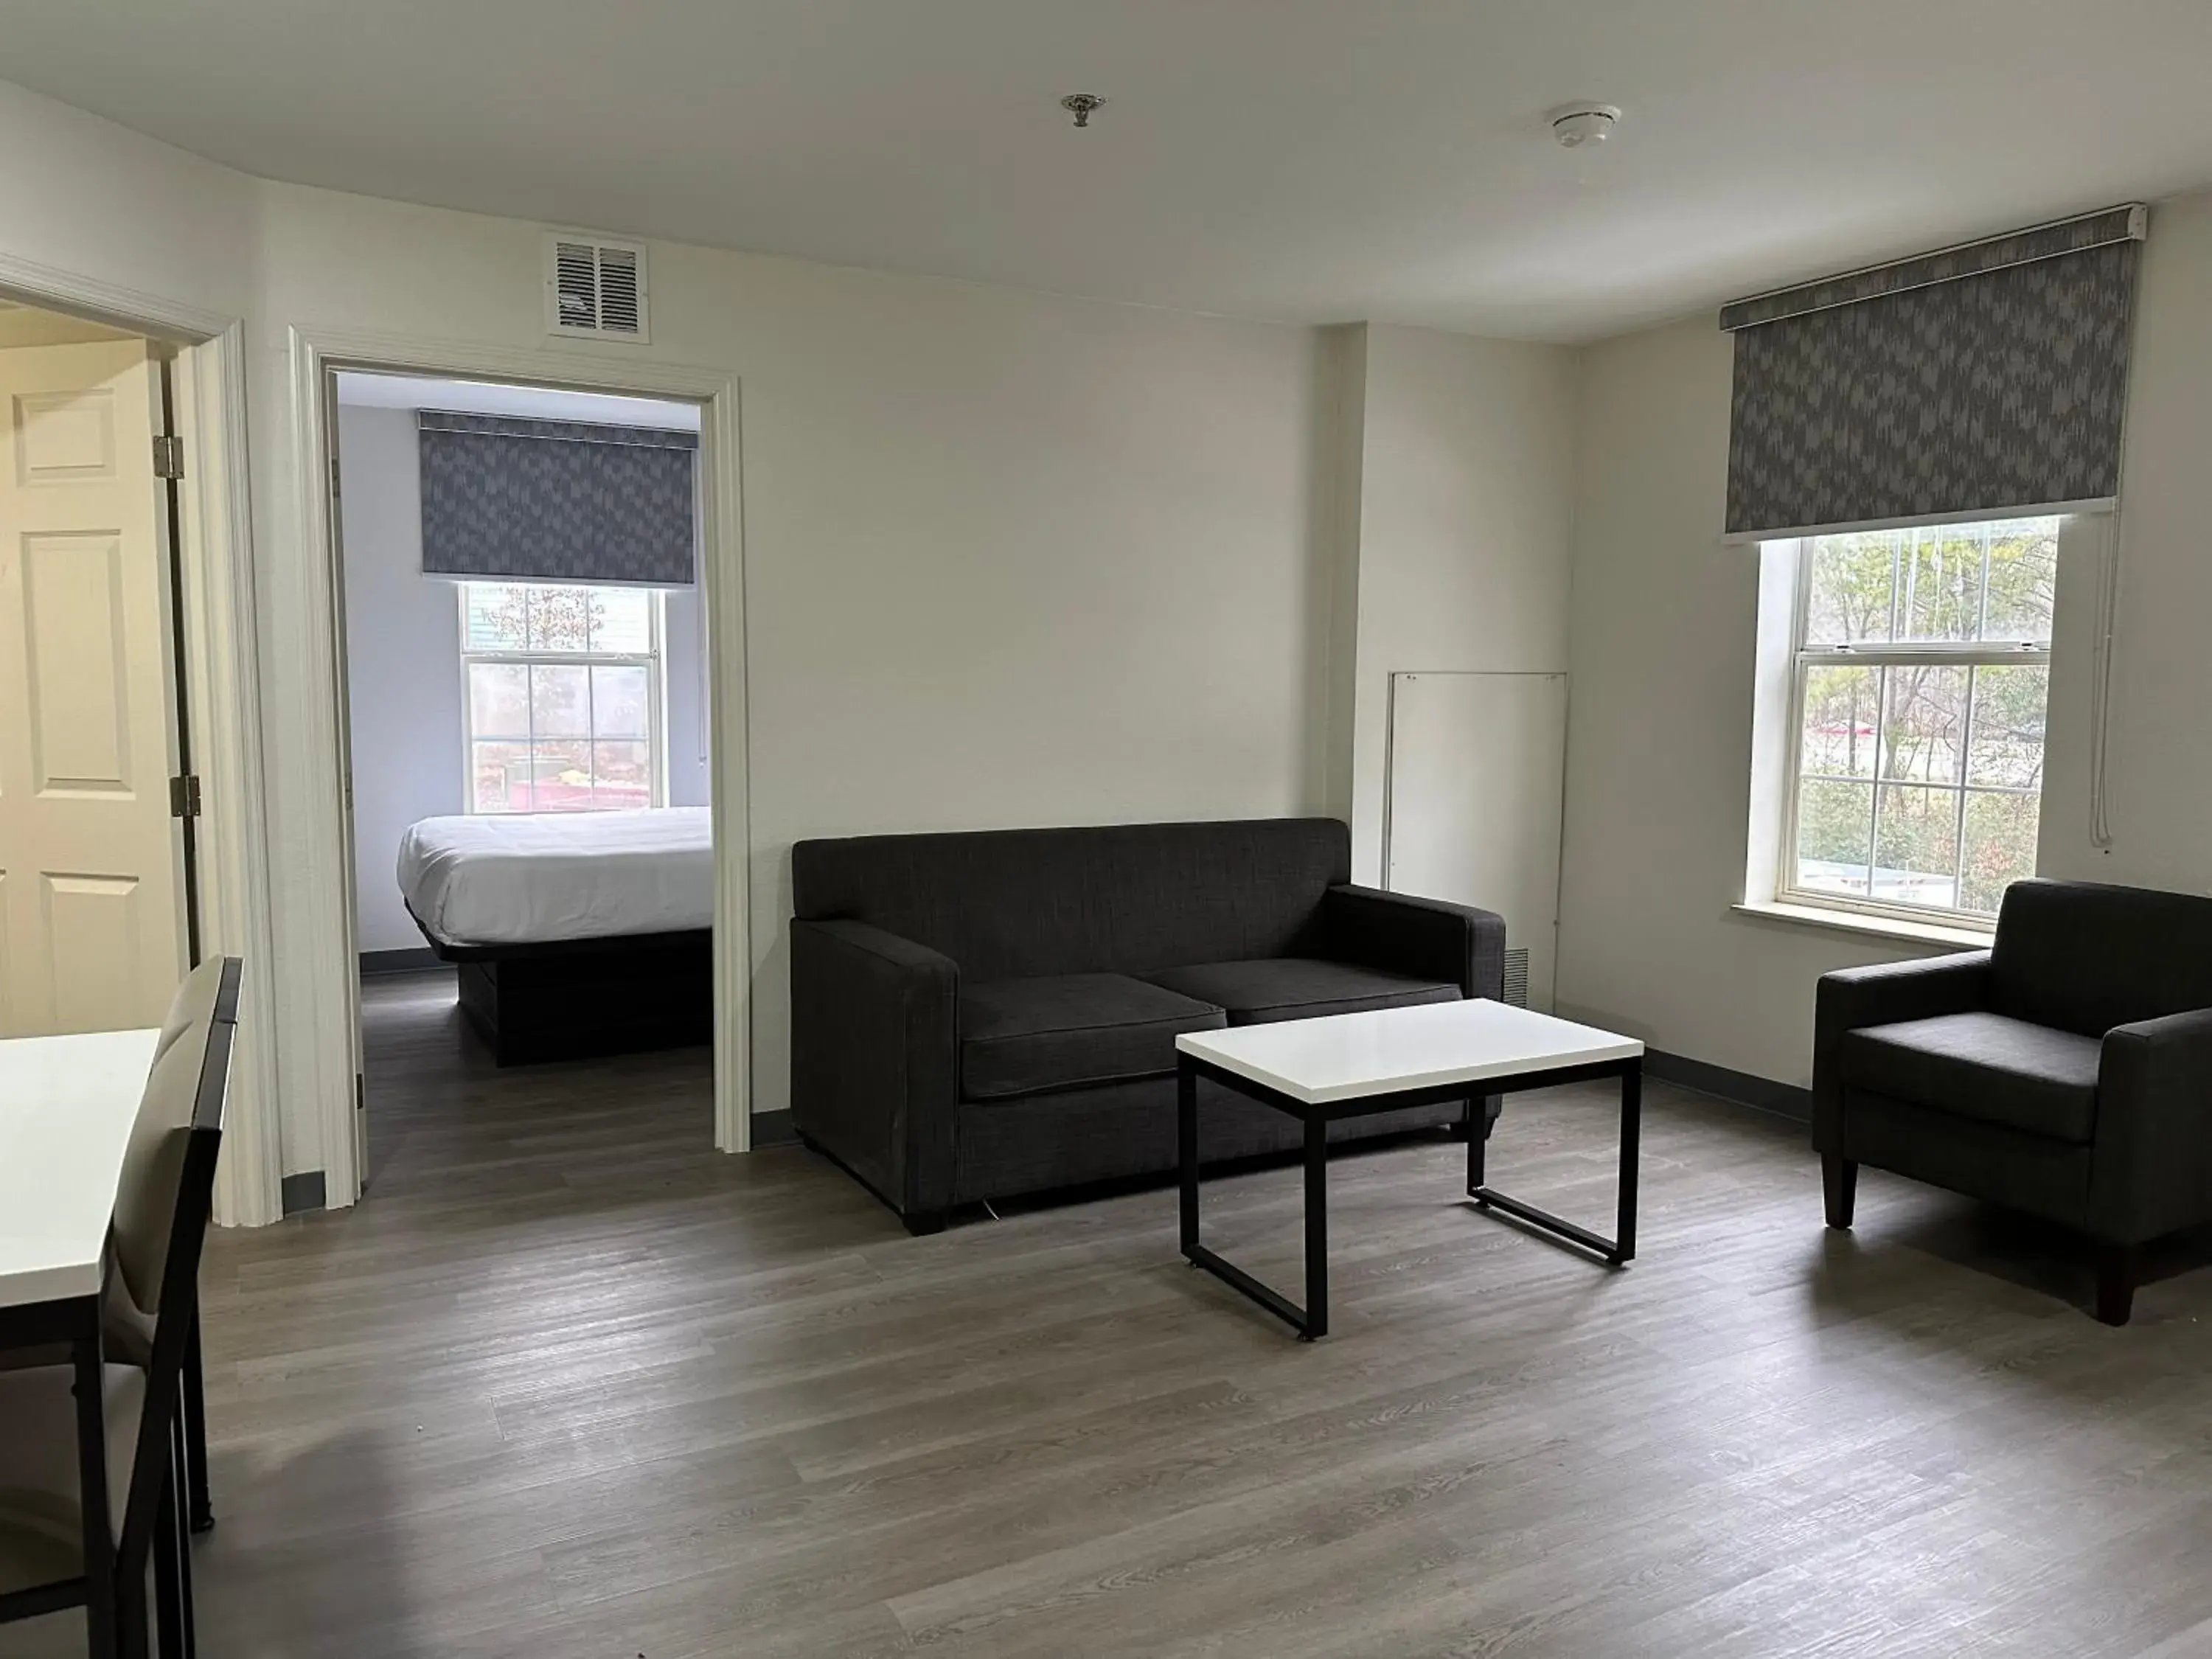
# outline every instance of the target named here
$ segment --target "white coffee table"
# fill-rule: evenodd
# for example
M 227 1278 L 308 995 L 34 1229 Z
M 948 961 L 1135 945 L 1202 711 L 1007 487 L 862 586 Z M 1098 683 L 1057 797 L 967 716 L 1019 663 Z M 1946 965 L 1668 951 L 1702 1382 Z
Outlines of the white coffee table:
M 1643 1044 L 1638 1041 L 1490 1000 L 1474 1000 L 1243 1026 L 1177 1037 L 1181 1251 L 1194 1267 L 1203 1267 L 1287 1322 L 1305 1341 L 1327 1334 L 1326 1170 L 1328 1125 L 1338 1119 L 1455 1101 L 1463 1101 L 1468 1140 L 1468 1193 L 1481 1208 L 1494 1208 L 1620 1267 L 1633 1258 Z M 1197 1085 L 1202 1077 L 1299 1119 L 1304 1127 L 1306 1304 L 1302 1308 L 1200 1243 Z M 1620 1177 L 1615 1237 L 1611 1239 L 1490 1188 L 1484 1179 L 1484 1097 L 1600 1078 L 1618 1078 L 1620 1085 Z

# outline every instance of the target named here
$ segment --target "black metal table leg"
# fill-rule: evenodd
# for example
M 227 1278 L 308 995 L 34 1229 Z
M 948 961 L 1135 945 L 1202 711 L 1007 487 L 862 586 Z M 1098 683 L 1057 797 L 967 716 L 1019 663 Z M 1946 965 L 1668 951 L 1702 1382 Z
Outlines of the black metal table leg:
M 1193 1254 L 1199 1247 L 1199 1165 L 1196 1106 L 1197 1075 L 1187 1059 L 1178 1059 L 1178 1161 L 1180 1194 L 1180 1239 L 1182 1252 L 1195 1266 L 1199 1265 Z
M 1326 1114 L 1316 1114 L 1307 1121 L 1306 1158 L 1308 1297 L 1320 1286 L 1321 1324 L 1316 1328 L 1309 1313 L 1257 1279 L 1200 1243 L 1199 1176 L 1196 1096 L 1200 1072 L 1187 1055 L 1178 1060 L 1178 1151 L 1181 1252 L 1193 1267 L 1202 1268 L 1290 1324 L 1304 1340 L 1326 1333 L 1325 1213 L 1314 1201 L 1316 1192 L 1325 1194 L 1325 1180 L 1316 1175 L 1318 1168 L 1325 1177 Z
M 1483 1079 L 1483 1085 L 1498 1095 L 1571 1083 L 1618 1079 L 1621 1092 L 1619 1194 L 1615 1236 L 1612 1240 L 1487 1185 L 1486 1169 L 1489 1096 L 1466 1097 L 1456 1085 L 1395 1091 L 1317 1103 L 1306 1103 L 1214 1064 L 1181 1054 L 1178 1060 L 1178 1138 L 1181 1252 L 1192 1266 L 1204 1268 L 1289 1324 L 1305 1340 L 1326 1335 L 1328 1326 L 1327 1267 L 1327 1159 L 1328 1124 L 1340 1117 L 1459 1101 L 1468 1134 L 1468 1194 L 1480 1207 L 1511 1216 L 1532 1228 L 1591 1252 L 1617 1267 L 1634 1259 L 1641 1099 L 1641 1058 L 1589 1062 Z M 1306 1304 L 1304 1309 L 1200 1243 L 1196 1090 L 1201 1079 L 1208 1079 L 1297 1119 L 1303 1127 Z
M 183 1447 L 189 1530 L 196 1534 L 210 1531 L 214 1524 L 207 1472 L 205 1413 L 200 1316 L 196 1295 L 192 1304 L 182 1385 Z
M 1633 1260 L 1636 1253 L 1636 1226 L 1640 1126 L 1641 1062 L 1624 1071 L 1621 1079 L 1619 1183 L 1618 1188 L 1615 1262 L 1624 1264 Z
M 1636 1170 L 1639 1141 L 1641 1058 L 1607 1067 L 1620 1079 L 1621 1099 L 1620 1186 L 1616 1215 L 1616 1236 L 1613 1240 L 1472 1178 L 1480 1170 L 1480 1161 L 1471 1154 L 1469 1195 L 1481 1209 L 1499 1211 L 1540 1231 L 1571 1243 L 1600 1256 L 1614 1267 L 1626 1265 L 1635 1255 Z
M 1327 1334 L 1328 1322 L 1327 1261 L 1327 1113 L 1310 1109 L 1304 1121 L 1304 1243 L 1306 1297 L 1304 1323 L 1299 1332 L 1300 1340 L 1311 1341 Z

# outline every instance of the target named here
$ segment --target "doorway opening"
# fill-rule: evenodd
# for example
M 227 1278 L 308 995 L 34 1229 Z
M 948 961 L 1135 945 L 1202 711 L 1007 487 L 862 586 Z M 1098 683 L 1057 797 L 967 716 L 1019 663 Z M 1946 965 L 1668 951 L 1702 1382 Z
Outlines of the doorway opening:
M 354 1168 L 366 1193 L 521 1191 L 714 1144 L 716 878 L 712 787 L 713 647 L 707 615 L 699 401 L 349 365 L 326 371 L 325 384 L 355 1034 Z

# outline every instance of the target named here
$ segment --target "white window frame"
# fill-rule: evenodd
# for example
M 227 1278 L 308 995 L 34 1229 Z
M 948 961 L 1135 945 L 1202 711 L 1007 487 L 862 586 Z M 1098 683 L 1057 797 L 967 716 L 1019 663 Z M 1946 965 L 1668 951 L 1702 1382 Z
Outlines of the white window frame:
M 2051 643 L 1983 642 L 1811 645 L 1807 642 L 1812 595 L 1814 537 L 1793 543 L 1794 586 L 1790 617 L 1786 800 L 1775 866 L 1775 901 L 1778 903 L 1993 933 L 1996 916 L 1958 908 L 1900 903 L 1798 887 L 1798 817 L 1803 774 L 1804 708 L 1810 672 L 1820 666 L 2046 666 L 2051 662 Z M 2036 794 L 2039 801 L 2044 791 L 1979 785 L 1966 788 L 1963 769 L 1956 793 L 1954 899 L 1962 881 L 1966 847 L 1964 811 L 1970 793 Z M 1874 835 L 1881 789 L 1879 720 L 1887 714 L 1880 699 L 1874 772 L 1866 779 L 1832 779 L 1820 774 L 1811 781 L 1870 783 L 1869 882 L 1878 848 Z M 1972 703 L 1970 698 L 1961 744 L 1963 768 L 1972 742 Z M 1953 526 L 1950 520 L 1891 526 L 1900 531 L 1936 531 Z M 1989 518 L 1988 524 L 2054 515 L 2022 513 Z M 1985 538 L 1981 603 L 1986 618 L 1988 555 Z M 2046 708 L 2044 784 L 2048 784 L 2048 715 Z M 2063 550 L 2069 526 L 2061 514 L 2058 540 Z M 1893 584 L 1892 617 L 1899 600 Z
M 612 585 L 587 583 L 530 583 L 463 580 L 454 583 L 459 618 L 463 752 L 462 796 L 465 815 L 489 817 L 559 816 L 603 809 L 482 812 L 476 803 L 474 757 L 477 741 L 470 669 L 473 664 L 574 666 L 643 666 L 647 671 L 650 805 L 656 809 L 666 806 L 667 778 L 665 683 L 665 595 L 658 589 L 647 592 L 648 649 L 643 653 L 541 650 L 471 650 L 468 644 L 469 592 L 472 586 L 535 586 L 591 588 Z M 534 750 L 534 730 L 523 740 Z

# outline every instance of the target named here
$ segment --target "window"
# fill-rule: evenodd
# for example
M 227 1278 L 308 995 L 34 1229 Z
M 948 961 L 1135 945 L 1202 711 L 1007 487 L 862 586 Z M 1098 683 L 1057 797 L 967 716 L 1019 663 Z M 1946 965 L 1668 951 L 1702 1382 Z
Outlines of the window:
M 2006 886 L 2035 871 L 2059 519 L 2047 517 L 1820 537 L 1799 543 L 1795 636 L 1795 769 L 1779 880 L 1786 900 L 1972 920 L 1993 917 Z
M 650 807 L 660 804 L 660 618 L 658 596 L 648 590 L 609 586 L 562 586 L 469 582 L 460 585 L 469 811 L 473 813 L 544 812 Z

